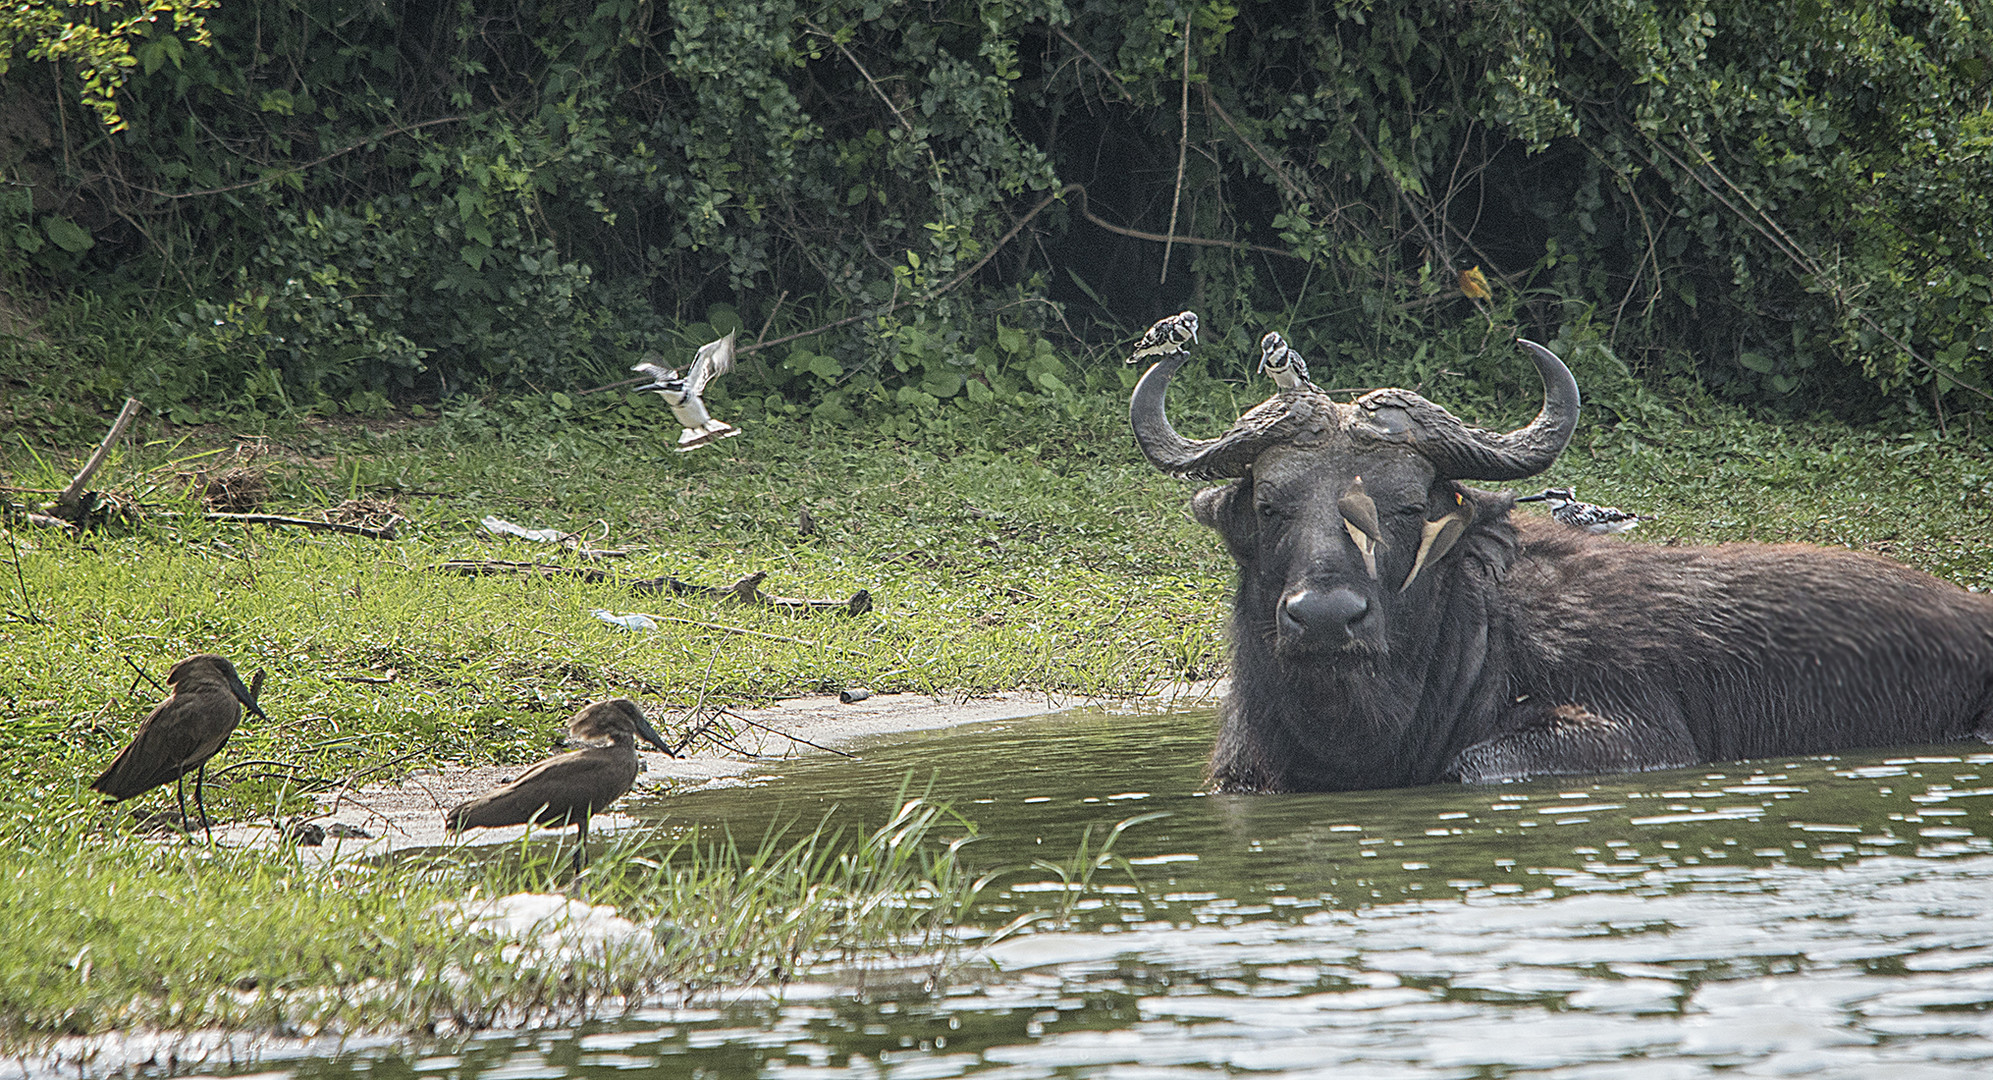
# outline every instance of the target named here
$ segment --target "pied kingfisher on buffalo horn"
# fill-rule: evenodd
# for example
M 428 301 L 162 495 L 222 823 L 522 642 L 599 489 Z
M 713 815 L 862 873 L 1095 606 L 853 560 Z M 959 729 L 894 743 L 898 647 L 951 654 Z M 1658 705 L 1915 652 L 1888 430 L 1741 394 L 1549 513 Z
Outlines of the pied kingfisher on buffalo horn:
M 735 331 L 700 348 L 684 374 L 675 369 L 666 369 L 652 359 L 662 359 L 655 354 L 630 369 L 651 376 L 654 381 L 637 389 L 655 391 L 663 398 L 684 429 L 677 442 L 676 451 L 685 452 L 740 433 L 738 427 L 710 417 L 701 394 L 711 380 L 731 370 L 735 356 Z
M 1576 500 L 1574 490 L 1570 488 L 1549 488 L 1536 495 L 1520 497 L 1517 502 L 1546 502 L 1554 519 L 1566 525 L 1597 534 L 1624 532 L 1636 526 L 1642 519 L 1640 515 L 1613 507 L 1604 507 Z
M 1293 390 L 1309 383 L 1308 370 L 1304 360 L 1285 340 L 1277 331 L 1269 331 L 1260 341 L 1262 353 L 1258 371 L 1270 376 L 1282 391 Z
M 1132 364 L 1145 357 L 1169 355 L 1185 351 L 1186 344 L 1196 344 L 1198 329 L 1198 318 L 1194 312 L 1186 311 L 1156 321 L 1136 343 L 1127 363 Z

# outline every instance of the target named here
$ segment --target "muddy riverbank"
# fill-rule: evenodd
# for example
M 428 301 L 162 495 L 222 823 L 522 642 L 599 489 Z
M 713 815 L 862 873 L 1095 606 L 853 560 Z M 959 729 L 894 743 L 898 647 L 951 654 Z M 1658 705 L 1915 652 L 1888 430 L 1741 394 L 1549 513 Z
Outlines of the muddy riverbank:
M 649 750 L 640 754 L 644 768 L 627 799 L 743 783 L 742 776 L 801 755 L 862 753 L 865 746 L 912 732 L 1043 715 L 1097 702 L 1071 696 L 1010 692 L 955 701 L 921 694 L 882 694 L 845 704 L 835 694 L 786 699 L 765 707 L 722 714 L 714 726 L 714 737 L 695 740 L 695 746 L 675 757 Z M 526 831 L 524 826 L 475 830 L 456 838 L 443 833 L 443 811 L 518 774 L 525 766 L 483 766 L 420 771 L 394 781 L 325 792 L 280 816 L 282 821 L 315 823 L 327 836 L 321 845 L 299 849 L 324 856 L 372 855 L 458 843 L 485 845 L 517 841 Z M 1141 710 L 1219 699 L 1222 683 L 1205 682 L 1175 686 L 1160 694 L 1118 703 L 1118 707 Z M 216 830 L 217 841 L 240 845 L 277 843 L 276 822 L 267 819 L 236 822 Z M 598 836 L 636 825 L 633 816 L 613 811 L 594 817 L 590 832 Z

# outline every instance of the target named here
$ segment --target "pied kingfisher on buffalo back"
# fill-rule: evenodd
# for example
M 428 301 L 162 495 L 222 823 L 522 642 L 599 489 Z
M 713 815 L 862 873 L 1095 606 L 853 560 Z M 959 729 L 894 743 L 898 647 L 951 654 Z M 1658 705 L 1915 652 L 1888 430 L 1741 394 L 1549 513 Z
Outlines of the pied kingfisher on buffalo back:
M 1309 383 L 1308 370 L 1305 362 L 1298 352 L 1291 347 L 1277 331 L 1270 331 L 1260 340 L 1262 355 L 1258 370 L 1270 376 L 1282 391 L 1293 390 Z
M 1569 488 L 1549 488 L 1536 495 L 1517 498 L 1517 503 L 1542 501 L 1548 504 L 1552 517 L 1563 524 L 1597 534 L 1624 532 L 1636 526 L 1642 519 L 1639 515 L 1613 507 L 1604 507 L 1576 500 L 1574 490 Z
M 1198 319 L 1195 312 L 1186 311 L 1156 321 L 1136 343 L 1127 363 L 1132 364 L 1145 357 L 1166 355 L 1183 352 L 1187 344 L 1193 344 L 1197 341 Z
M 680 452 L 685 452 L 740 433 L 737 427 L 711 417 L 704 406 L 702 392 L 711 380 L 731 370 L 735 355 L 735 333 L 730 332 L 725 337 L 702 346 L 685 373 L 665 368 L 649 359 L 634 366 L 631 370 L 652 376 L 653 382 L 637 389 L 655 391 L 663 398 L 684 429 L 675 448 Z

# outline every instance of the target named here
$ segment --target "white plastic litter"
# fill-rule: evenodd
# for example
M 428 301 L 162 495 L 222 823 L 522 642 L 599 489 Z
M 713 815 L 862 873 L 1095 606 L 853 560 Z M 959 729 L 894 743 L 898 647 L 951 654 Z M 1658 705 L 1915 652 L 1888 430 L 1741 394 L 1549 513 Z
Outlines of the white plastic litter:
M 487 515 L 481 519 L 481 524 L 490 532 L 495 534 L 516 536 L 530 541 L 548 543 L 557 542 L 570 534 L 558 529 L 528 529 L 496 516 Z
M 591 609 L 590 614 L 607 623 L 628 630 L 658 630 L 658 624 L 651 616 L 641 613 L 616 614 L 605 609 Z
M 518 893 L 494 898 L 477 898 L 438 906 L 437 914 L 472 932 L 483 933 L 506 943 L 501 954 L 508 963 L 526 962 L 539 965 L 638 959 L 656 950 L 658 942 L 653 932 L 621 916 L 612 905 L 592 905 L 557 894 Z

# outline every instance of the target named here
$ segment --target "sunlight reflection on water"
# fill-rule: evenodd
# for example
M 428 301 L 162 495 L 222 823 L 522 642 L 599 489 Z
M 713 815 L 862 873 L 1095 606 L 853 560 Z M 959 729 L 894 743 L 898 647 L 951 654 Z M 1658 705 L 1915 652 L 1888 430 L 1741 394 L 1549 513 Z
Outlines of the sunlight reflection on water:
M 1169 815 L 1128 829 L 1116 843 L 1136 875 L 1103 870 L 1062 930 L 1045 925 L 976 954 L 934 993 L 859 991 L 835 980 L 799 987 L 783 1002 L 760 1000 L 697 1012 L 651 1011 L 574 1030 L 509 1033 L 468 1040 L 454 1057 L 414 1062 L 373 1054 L 302 1063 L 291 1075 L 326 1080 L 354 1073 L 489 1080 L 661 1073 L 783 1077 L 1206 1077 L 1247 1074 L 1353 1077 L 1624 1077 L 1651 1080 L 1711 1074 L 1922 1077 L 1985 1077 L 1993 1063 L 1993 785 L 1981 780 L 1993 757 L 1969 746 L 1789 759 L 1563 782 L 1302 796 L 1206 797 L 1196 790 L 1214 719 L 1206 712 L 1131 716 L 1086 712 L 937 733 L 847 759 L 780 762 L 781 783 L 653 800 L 667 826 L 724 823 L 745 839 L 779 822 L 884 821 L 907 784 L 953 802 L 986 838 L 964 850 L 988 868 L 1069 859 L 1085 829 L 1097 845 L 1115 822 L 1156 810 Z M 1064 881 L 1043 869 L 1009 874 L 978 915 L 988 927 L 1069 902 Z

